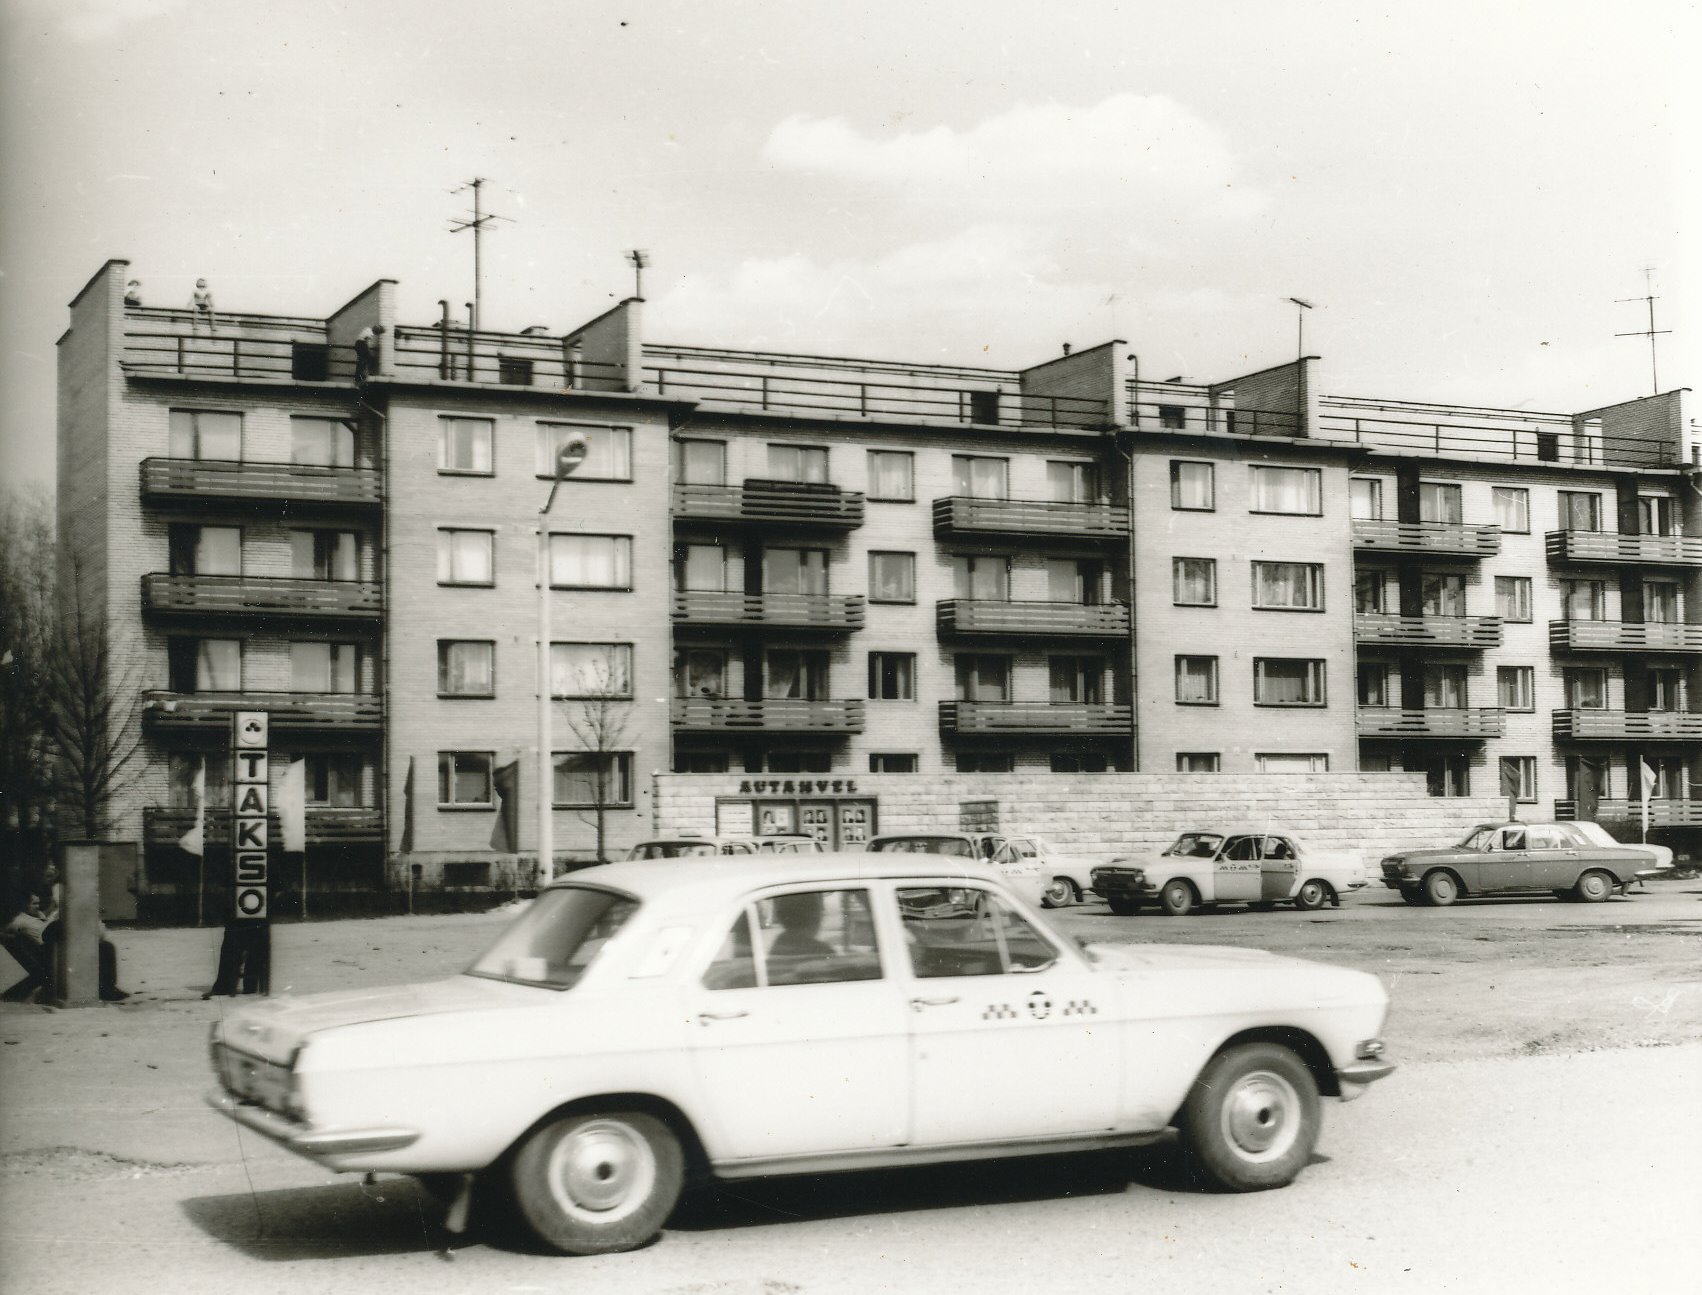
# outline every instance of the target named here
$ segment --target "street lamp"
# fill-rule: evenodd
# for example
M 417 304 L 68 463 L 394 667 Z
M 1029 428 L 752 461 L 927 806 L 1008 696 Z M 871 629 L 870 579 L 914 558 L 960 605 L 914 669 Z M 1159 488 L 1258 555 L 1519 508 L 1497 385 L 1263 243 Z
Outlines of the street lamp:
M 555 450 L 552 486 L 545 503 L 540 510 L 538 562 L 538 604 L 539 626 L 538 666 L 538 841 L 540 881 L 546 883 L 553 878 L 553 776 L 551 706 L 552 701 L 550 592 L 552 573 L 550 562 L 548 516 L 560 485 L 585 459 L 589 443 L 583 433 L 570 431 Z

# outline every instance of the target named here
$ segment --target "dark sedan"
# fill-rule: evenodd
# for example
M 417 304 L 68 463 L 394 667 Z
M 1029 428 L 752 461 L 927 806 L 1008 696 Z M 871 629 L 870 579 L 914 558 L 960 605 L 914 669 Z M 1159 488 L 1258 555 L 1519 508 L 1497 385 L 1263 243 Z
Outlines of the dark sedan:
M 1656 858 L 1651 851 L 1615 843 L 1591 824 L 1510 822 L 1475 826 L 1463 841 L 1450 848 L 1408 851 L 1384 857 L 1381 866 L 1383 884 L 1401 894 L 1408 903 L 1446 906 L 1463 897 L 1544 892 L 1585 902 L 1602 902 L 1640 877 L 1656 875 Z

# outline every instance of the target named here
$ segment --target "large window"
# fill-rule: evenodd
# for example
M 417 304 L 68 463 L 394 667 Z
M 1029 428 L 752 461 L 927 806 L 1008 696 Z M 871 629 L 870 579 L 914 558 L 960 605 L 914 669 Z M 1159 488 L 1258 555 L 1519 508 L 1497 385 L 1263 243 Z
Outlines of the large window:
M 1530 529 L 1530 515 L 1529 492 L 1528 488 L 1496 486 L 1493 492 L 1496 521 L 1501 530 L 1511 533 L 1528 533 Z
M 1317 773 L 1328 772 L 1330 758 L 1324 753 L 1256 753 L 1255 766 L 1259 773 Z
M 1676 623 L 1682 620 L 1680 601 L 1680 588 L 1678 582 L 1664 578 L 1645 578 L 1643 584 L 1644 620 L 1650 623 Z
M 630 698 L 632 694 L 632 645 L 627 643 L 569 642 L 551 642 L 551 695 L 560 698 Z
M 1596 667 L 1571 667 L 1563 670 L 1563 683 L 1567 707 L 1571 709 L 1603 709 L 1607 708 L 1608 685 L 1606 669 Z
M 1172 461 L 1170 465 L 1171 505 L 1174 510 L 1210 511 L 1215 509 L 1214 465 L 1208 462 L 1186 461 Z
M 991 499 L 1004 499 L 1008 497 L 1008 460 L 1001 457 L 970 455 L 953 455 L 952 460 L 954 494 L 961 496 Z
M 318 693 L 353 693 L 358 689 L 359 647 L 351 643 L 302 642 L 290 643 L 291 691 Z
M 1215 656 L 1179 655 L 1175 658 L 1175 699 L 1177 703 L 1189 705 L 1216 705 L 1218 701 L 1218 660 Z
M 1463 575 L 1450 573 L 1423 572 L 1420 580 L 1422 615 L 1429 617 L 1460 617 L 1466 614 L 1465 583 Z
M 1419 486 L 1419 504 L 1420 520 L 1426 522 L 1459 525 L 1463 519 L 1461 486 L 1457 483 L 1421 482 Z
M 765 698 L 777 699 L 826 700 L 829 696 L 829 655 L 826 651 L 806 650 L 770 650 L 765 657 Z
M 914 753 L 870 753 L 868 757 L 868 768 L 870 773 L 903 773 L 912 774 L 918 772 L 918 756 Z
M 1178 752 L 1175 757 L 1177 773 L 1208 773 L 1215 774 L 1220 772 L 1220 754 L 1216 752 Z
M 1676 500 L 1669 496 L 1643 495 L 1638 500 L 1641 533 L 1647 535 L 1668 536 L 1681 534 L 1681 522 Z
M 716 649 L 693 649 L 680 652 L 675 673 L 676 686 L 681 697 L 723 698 L 726 691 L 727 660 L 724 652 Z
M 1350 517 L 1357 520 L 1381 520 L 1383 516 L 1383 482 L 1375 478 L 1356 478 L 1350 478 L 1349 489 Z
M 1315 659 L 1256 658 L 1254 662 L 1254 701 L 1256 705 L 1277 706 L 1322 706 L 1326 704 L 1325 689 L 1325 661 Z
M 1049 461 L 1046 466 L 1049 499 L 1060 502 L 1096 502 L 1099 498 L 1099 478 L 1097 465 L 1089 462 Z
M 1537 798 L 1537 764 L 1535 756 L 1502 756 L 1500 760 L 1500 785 L 1512 791 L 1515 799 L 1521 802 L 1534 802 Z
M 356 532 L 327 530 L 291 530 L 291 575 L 300 578 L 342 581 L 353 581 L 359 579 L 359 538 Z
M 170 689 L 177 692 L 233 692 L 242 690 L 242 641 L 234 639 L 174 639 L 168 640 L 168 667 Z
M 1601 497 L 1599 493 L 1570 491 L 1558 491 L 1559 508 L 1561 529 L 1573 531 L 1599 531 L 1601 527 Z
M 446 697 L 494 697 L 494 641 L 472 640 L 438 640 L 438 665 L 437 694 Z
M 1654 667 L 1647 671 L 1647 707 L 1651 712 L 1682 712 L 1688 710 L 1686 673 L 1681 667 Z
M 614 589 L 623 590 L 632 588 L 631 561 L 631 540 L 630 536 L 585 534 L 552 534 L 550 538 L 551 584 L 556 588 Z
M 229 412 L 173 409 L 169 416 L 169 456 L 175 458 L 206 460 L 237 461 L 242 458 L 242 414 Z
M 724 592 L 726 588 L 726 552 L 719 544 L 686 544 L 677 551 L 677 571 L 681 589 L 691 591 Z
M 1497 614 L 1507 621 L 1516 622 L 1529 622 L 1532 618 L 1532 580 L 1528 577 L 1495 576 L 1495 587 Z
M 985 601 L 1009 601 L 1011 558 L 1003 555 L 960 555 L 952 557 L 954 596 L 958 598 Z
M 1054 773 L 1104 773 L 1110 770 L 1110 761 L 1104 752 L 1088 751 L 1054 751 L 1049 754 L 1049 770 Z
M 914 603 L 916 599 L 915 580 L 915 554 L 907 552 L 870 552 L 869 557 L 869 600 L 876 603 Z
M 1251 490 L 1250 511 L 1257 512 L 1307 515 L 1319 515 L 1322 511 L 1322 474 L 1320 469 L 1278 467 L 1254 464 L 1251 468 Z
M 1324 610 L 1324 593 L 1323 568 L 1322 564 L 1255 561 L 1251 563 L 1253 607 L 1261 609 L 1297 610 Z
M 1100 605 L 1105 602 L 1106 573 L 1104 563 L 1098 559 L 1048 558 L 1045 562 L 1048 601 Z
M 770 479 L 804 483 L 828 483 L 828 451 L 826 447 L 779 444 L 770 444 L 767 448 L 767 471 Z
M 437 583 L 445 585 L 468 585 L 489 586 L 494 584 L 494 531 L 451 528 L 439 528 L 437 532 Z
M 1357 702 L 1360 707 L 1383 708 L 1389 706 L 1389 675 L 1387 663 L 1382 662 L 1360 662 L 1357 668 Z
M 1465 665 L 1448 663 L 1432 663 L 1424 666 L 1423 675 L 1425 707 L 1429 709 L 1461 709 L 1467 705 L 1467 671 Z
M 626 481 L 632 479 L 632 431 L 631 427 L 596 424 L 564 424 L 540 422 L 537 428 L 535 473 L 539 476 L 554 479 L 557 454 L 564 441 L 575 432 L 581 435 L 586 442 L 586 455 L 571 475 L 573 480 L 599 480 Z
M 352 467 L 355 460 L 355 431 L 349 423 L 333 419 L 300 416 L 291 418 L 291 462 L 295 464 Z
M 722 485 L 726 483 L 726 442 L 684 438 L 676 443 L 676 465 L 680 483 L 687 484 Z
M 765 550 L 763 556 L 763 588 L 764 592 L 813 595 L 825 595 L 828 591 L 827 550 L 813 549 L 769 548 Z
M 1355 596 L 1355 612 L 1365 614 L 1382 613 L 1385 608 L 1386 573 L 1381 568 L 1356 569 L 1354 582 Z
M 1051 656 L 1048 663 L 1049 673 L 1049 698 L 1054 703 L 1077 703 L 1091 705 L 1103 704 L 1104 697 L 1105 661 L 1100 656 Z
M 878 652 L 868 652 L 868 698 L 881 700 L 913 700 L 916 653 Z
M 446 806 L 465 806 L 488 807 L 494 805 L 493 774 L 494 753 L 487 751 L 440 751 L 438 755 L 438 804 Z
M 493 447 L 494 425 L 491 419 L 444 416 L 439 421 L 438 456 L 438 472 L 489 475 L 493 473 Z
M 911 451 L 870 450 L 867 457 L 868 497 L 874 501 L 910 502 L 914 500 L 914 455 Z
M 343 808 L 359 807 L 365 803 L 362 758 L 353 753 L 312 753 L 304 756 L 304 786 L 306 803 L 310 805 Z
M 1173 559 L 1173 601 L 1176 605 L 1193 606 L 1215 606 L 1217 602 L 1216 579 L 1216 560 L 1209 558 L 1177 557 Z
M 553 775 L 553 805 L 558 808 L 591 807 L 630 807 L 633 803 L 633 757 L 631 752 L 557 752 L 552 753 Z
M 240 527 L 203 526 L 192 524 L 173 524 L 168 531 L 169 564 L 172 575 L 242 575 L 242 531 Z
M 1566 579 L 1561 582 L 1564 618 L 1572 621 L 1601 620 L 1606 617 L 1606 583 L 1600 580 L 1588 579 Z
M 956 696 L 961 700 L 989 702 L 1008 702 L 1011 697 L 1011 659 L 1007 656 L 958 653 L 954 661 Z
M 1534 668 L 1529 666 L 1497 666 L 1497 704 L 1504 709 L 1519 711 L 1534 711 Z

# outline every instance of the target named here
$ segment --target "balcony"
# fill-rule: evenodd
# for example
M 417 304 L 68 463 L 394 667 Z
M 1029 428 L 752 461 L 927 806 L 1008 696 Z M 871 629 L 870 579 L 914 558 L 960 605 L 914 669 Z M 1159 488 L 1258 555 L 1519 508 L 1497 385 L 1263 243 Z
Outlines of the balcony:
M 1502 621 L 1496 616 L 1431 616 L 1409 617 L 1380 613 L 1359 613 L 1354 616 L 1354 635 L 1356 643 L 1403 647 L 1439 647 L 1477 650 L 1499 646 L 1502 639 Z
M 1051 638 L 1123 638 L 1130 630 L 1130 611 L 1124 603 L 1088 604 L 1069 602 L 948 599 L 936 603 L 937 632 L 942 636 L 963 635 L 1029 636 Z
M 933 528 L 939 536 L 1012 535 L 1027 537 L 1050 537 L 1068 540 L 1119 539 L 1129 535 L 1129 518 L 1126 510 L 1106 503 L 998 499 L 952 496 L 933 500 Z
M 1558 620 L 1550 622 L 1550 647 L 1555 650 L 1574 651 L 1652 652 L 1702 652 L 1702 624 L 1658 622 L 1629 622 L 1598 620 Z
M 1702 800 L 1655 798 L 1649 801 L 1649 826 L 1654 827 L 1702 826 Z M 1594 816 L 1597 821 L 1622 821 L 1641 823 L 1642 802 L 1616 798 L 1600 798 Z M 1579 818 L 1576 800 L 1556 800 L 1555 805 L 1556 820 L 1570 821 Z
M 960 701 L 939 702 L 939 721 L 942 732 L 961 735 L 978 734 L 1047 736 L 1058 735 L 1089 736 L 1129 736 L 1134 729 L 1133 708 L 1128 705 L 1044 701 L 1020 702 Z
M 1499 553 L 1501 532 L 1497 525 L 1467 525 L 1436 522 L 1403 522 L 1379 520 L 1356 519 L 1351 522 L 1352 542 L 1355 549 L 1391 553 L 1405 553 L 1428 557 L 1447 557 L 1482 558 Z
M 140 488 L 144 503 L 152 506 L 265 501 L 288 502 L 291 508 L 377 506 L 383 501 L 378 469 L 265 462 L 205 460 L 156 457 L 143 460 L 140 466 Z
M 865 703 L 860 699 L 837 700 L 697 698 L 674 698 L 671 704 L 671 722 L 676 729 L 686 731 L 770 733 L 849 734 L 863 732 Z
M 1634 535 L 1600 531 L 1565 530 L 1546 534 L 1547 555 L 1550 561 L 1636 565 L 1694 567 L 1702 566 L 1702 538 L 1672 535 Z
M 1553 711 L 1553 735 L 1557 741 L 1702 741 L 1702 713 L 1680 711 L 1646 712 L 1588 709 L 1566 709 Z
M 741 485 L 676 484 L 673 489 L 672 507 L 676 519 L 734 522 L 792 527 L 850 530 L 864 525 L 864 496 L 829 484 L 747 478 Z
M 376 622 L 382 615 L 381 587 L 375 582 L 325 580 L 284 577 L 200 575 L 173 575 L 154 573 L 142 577 L 142 609 L 157 615 L 192 615 L 207 614 L 257 616 L 276 618 L 349 620 Z
M 1357 711 L 1356 722 L 1357 736 L 1362 738 L 1405 739 L 1433 738 L 1477 740 L 1502 736 L 1504 729 L 1504 712 L 1498 708 L 1441 708 L 1403 709 L 1362 707 Z
M 865 599 L 861 596 L 839 596 L 772 593 L 749 594 L 712 591 L 677 591 L 674 596 L 672 619 L 683 626 L 774 628 L 842 633 L 862 629 L 865 619 Z
M 309 805 L 305 815 L 306 842 L 309 846 L 353 842 L 378 842 L 383 840 L 383 814 L 377 807 L 334 807 Z M 195 815 L 192 810 L 154 806 L 143 808 L 144 838 L 148 846 L 167 846 L 175 844 L 192 827 Z M 231 812 L 227 809 L 208 811 L 205 824 L 205 841 L 211 845 L 229 844 Z M 270 819 L 269 840 L 280 840 L 278 814 L 272 813 Z
M 155 733 L 228 735 L 236 711 L 251 710 L 267 712 L 274 730 L 328 734 L 375 734 L 382 729 L 383 710 L 382 697 L 371 694 L 274 692 L 176 692 L 155 690 L 143 692 L 143 726 Z

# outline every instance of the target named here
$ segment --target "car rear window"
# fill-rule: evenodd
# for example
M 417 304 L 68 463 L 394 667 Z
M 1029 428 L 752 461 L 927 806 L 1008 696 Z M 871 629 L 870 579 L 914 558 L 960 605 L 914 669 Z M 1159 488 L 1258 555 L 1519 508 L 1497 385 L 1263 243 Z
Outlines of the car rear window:
M 560 990 L 570 989 L 577 984 L 603 949 L 639 907 L 636 900 L 614 892 L 586 887 L 565 887 L 543 891 L 468 970 L 468 974 Z
M 967 840 L 953 837 L 918 836 L 886 838 L 874 841 L 867 847 L 871 852 L 925 853 L 968 858 L 976 857 L 973 848 Z

